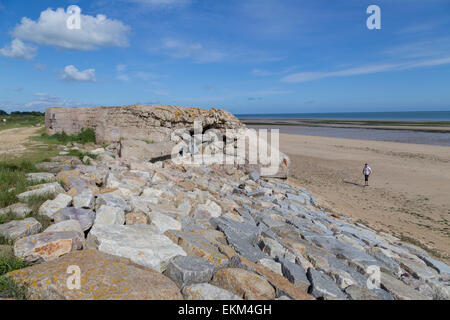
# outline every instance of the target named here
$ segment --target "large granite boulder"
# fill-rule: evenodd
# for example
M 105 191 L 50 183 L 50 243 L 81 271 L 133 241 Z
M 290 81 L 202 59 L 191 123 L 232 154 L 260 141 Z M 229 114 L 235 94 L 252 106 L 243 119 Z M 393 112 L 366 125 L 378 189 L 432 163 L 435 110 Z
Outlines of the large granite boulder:
M 159 233 L 152 227 L 148 225 L 133 225 L 129 226 L 117 225 L 96 225 L 90 232 L 88 236 L 87 243 L 88 248 L 95 249 L 110 254 L 127 258 L 138 264 L 151 268 L 160 272 L 162 272 L 166 269 L 170 259 L 178 255 L 185 256 L 186 252 L 179 246 L 175 244 L 167 237 Z
M 183 298 L 177 286 L 170 279 L 151 269 L 136 264 L 127 259 L 107 254 L 94 250 L 84 250 L 71 253 L 57 260 L 32 266 L 27 268 L 11 272 L 7 276 L 11 277 L 18 285 L 27 287 L 28 299 L 35 300 L 179 300 Z M 71 282 L 70 277 L 75 275 L 76 269 L 68 270 L 69 266 L 79 267 L 80 275 L 80 289 L 70 290 L 67 284 Z

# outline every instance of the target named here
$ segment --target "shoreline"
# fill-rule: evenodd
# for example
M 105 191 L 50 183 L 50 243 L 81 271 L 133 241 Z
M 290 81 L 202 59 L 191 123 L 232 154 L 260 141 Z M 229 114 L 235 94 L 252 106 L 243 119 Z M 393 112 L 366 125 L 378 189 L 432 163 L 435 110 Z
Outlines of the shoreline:
M 253 119 L 240 119 L 245 125 L 258 126 L 270 126 L 315 127 L 344 128 L 372 129 L 375 130 L 405 130 L 421 132 L 444 133 L 450 133 L 450 121 L 442 121 L 438 122 L 428 121 L 390 121 L 368 120 L 330 120 L 308 119 L 260 119 L 257 118 Z
M 286 134 L 280 134 L 280 150 L 291 157 L 291 164 L 289 180 L 316 195 L 321 206 L 376 230 L 392 234 L 409 242 L 421 246 L 437 257 L 450 261 L 450 248 L 448 244 L 450 236 L 450 221 L 449 217 L 450 199 L 450 148 L 442 146 L 426 145 L 391 142 Z M 367 161 L 374 171 L 369 188 L 363 187 L 363 181 L 360 172 Z
M 264 125 L 260 125 L 255 123 L 246 123 L 247 127 L 253 129 L 279 129 L 280 134 L 288 134 L 303 135 L 344 139 L 392 142 L 426 145 L 432 145 L 450 147 L 450 127 L 428 128 L 422 129 L 418 129 L 406 127 L 392 127 L 380 126 L 375 128 L 361 125 L 355 125 L 352 127 L 340 125 L 341 126 L 331 125 L 292 125 L 287 123 L 280 125 L 274 124 Z

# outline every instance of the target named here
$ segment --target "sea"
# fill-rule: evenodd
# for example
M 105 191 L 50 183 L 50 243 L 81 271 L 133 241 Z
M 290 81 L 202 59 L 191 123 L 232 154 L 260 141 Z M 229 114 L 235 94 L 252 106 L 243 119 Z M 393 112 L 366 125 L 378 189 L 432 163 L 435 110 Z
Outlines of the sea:
M 236 117 L 243 119 L 307 119 L 330 120 L 375 120 L 398 121 L 450 121 L 450 111 L 413 111 L 409 112 L 353 112 L 331 113 L 302 113 L 280 114 L 236 114 Z
M 271 126 L 252 125 L 248 125 L 248 127 L 257 129 L 262 128 L 276 128 L 280 130 L 280 133 L 309 135 L 352 139 L 384 141 L 445 146 L 450 147 L 450 132 L 428 132 L 413 130 L 378 129 L 364 128 L 339 128 L 335 127 L 301 126 L 291 126 L 287 125 L 279 126 L 275 125 Z M 386 112 L 330 113 L 308 113 L 286 114 L 261 114 L 235 115 L 240 119 L 291 119 L 344 120 L 374 120 L 420 122 L 446 122 L 450 121 L 450 111 L 427 111 L 425 112 Z

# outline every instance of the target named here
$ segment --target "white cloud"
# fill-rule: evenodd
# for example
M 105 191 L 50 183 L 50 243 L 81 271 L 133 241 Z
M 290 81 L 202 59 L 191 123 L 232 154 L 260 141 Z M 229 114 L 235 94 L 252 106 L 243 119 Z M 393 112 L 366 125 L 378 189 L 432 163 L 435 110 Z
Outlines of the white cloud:
M 95 106 L 92 104 L 88 104 L 84 102 L 74 101 L 68 100 L 46 93 L 35 93 L 34 97 L 31 101 L 23 103 L 7 101 L 2 101 L 1 105 L 9 112 L 20 110 L 21 111 L 43 111 L 49 107 L 76 107 Z
M 74 50 L 93 50 L 102 47 L 109 47 L 113 46 L 122 47 L 128 46 L 128 34 L 131 27 L 124 25 L 120 20 L 109 19 L 103 15 L 91 16 L 81 14 L 81 29 L 68 29 L 66 23 L 69 16 L 64 9 L 59 8 L 54 11 L 50 8 L 41 12 L 39 19 L 36 21 L 23 17 L 20 24 L 16 26 L 12 32 L 13 36 L 24 41 L 28 41 L 42 45 L 48 45 L 60 48 Z
M 62 79 L 64 80 L 71 81 L 91 82 L 95 82 L 96 80 L 95 69 L 88 69 L 83 71 L 79 71 L 76 67 L 72 65 L 69 65 L 64 68 Z
M 0 49 L 0 54 L 8 58 L 16 58 L 29 60 L 33 58 L 36 54 L 36 48 L 32 46 L 28 45 L 27 45 L 20 40 L 19 39 L 16 39 L 12 40 L 11 44 L 4 47 L 4 48 Z
M 282 82 L 291 83 L 298 83 L 305 82 L 327 78 L 351 76 L 359 75 L 372 74 L 383 72 L 407 70 L 423 67 L 429 67 L 450 64 L 450 57 L 443 57 L 445 58 L 440 58 L 415 61 L 373 65 L 363 66 L 345 69 L 337 71 L 323 72 L 301 72 L 288 75 L 281 79 Z
M 168 38 L 163 40 L 162 46 L 164 51 L 170 56 L 174 58 L 181 59 L 192 59 L 198 63 L 203 63 L 220 62 L 224 60 L 226 56 L 224 52 L 217 50 L 204 48 L 203 44 L 197 43 L 189 43 L 185 42 L 175 39 L 170 39 Z

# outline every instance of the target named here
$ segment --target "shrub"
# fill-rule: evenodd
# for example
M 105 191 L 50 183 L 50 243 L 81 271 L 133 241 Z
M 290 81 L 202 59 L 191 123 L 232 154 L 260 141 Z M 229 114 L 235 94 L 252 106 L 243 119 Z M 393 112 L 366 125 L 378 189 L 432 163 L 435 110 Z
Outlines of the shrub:
M 53 135 L 49 135 L 46 133 L 41 134 L 41 140 L 48 143 L 53 143 L 66 144 L 70 142 L 76 142 L 82 144 L 91 143 L 96 143 L 96 137 L 94 129 L 90 128 L 86 128 L 88 129 L 83 129 L 80 133 L 76 134 L 68 135 L 64 131 L 60 133 L 57 133 Z

